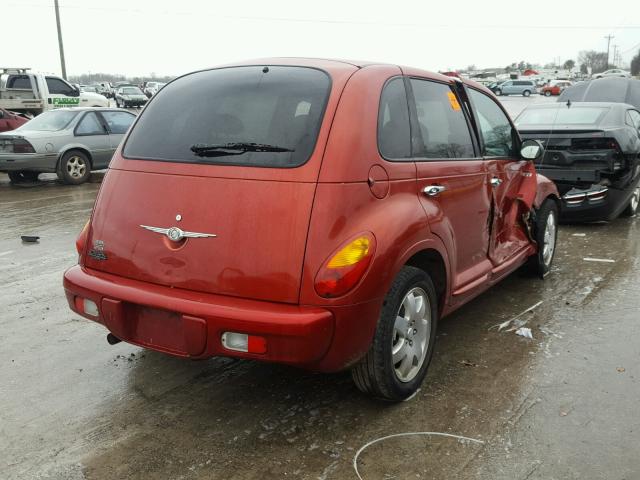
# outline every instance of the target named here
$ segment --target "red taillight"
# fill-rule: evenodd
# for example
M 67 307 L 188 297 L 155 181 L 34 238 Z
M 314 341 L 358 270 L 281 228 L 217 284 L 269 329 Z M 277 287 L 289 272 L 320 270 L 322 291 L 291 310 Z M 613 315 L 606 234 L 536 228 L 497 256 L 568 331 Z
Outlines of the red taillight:
M 79 255 L 81 257 L 84 251 L 86 243 L 88 236 L 90 221 L 87 221 L 82 230 L 78 236 L 76 240 L 76 248 Z M 80 264 L 80 258 L 79 261 Z
M 13 149 L 14 153 L 35 153 L 35 150 L 33 146 L 27 141 L 23 139 L 14 139 L 13 142 Z
M 370 265 L 375 249 L 375 239 L 371 233 L 365 233 L 350 241 L 333 253 L 323 265 L 316 276 L 315 283 L 315 289 L 318 295 L 327 298 L 337 297 L 345 294 L 353 288 L 362 278 Z

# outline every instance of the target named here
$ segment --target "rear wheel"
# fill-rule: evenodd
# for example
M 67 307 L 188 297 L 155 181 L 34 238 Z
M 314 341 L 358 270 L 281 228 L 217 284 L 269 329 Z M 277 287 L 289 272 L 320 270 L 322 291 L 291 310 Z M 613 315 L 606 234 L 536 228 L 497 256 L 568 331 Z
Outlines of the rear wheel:
M 557 203 L 551 199 L 546 199 L 536 213 L 534 228 L 534 237 L 538 246 L 538 251 L 534 256 L 530 257 L 530 268 L 543 279 L 550 271 L 556 249 L 559 213 Z
M 12 172 L 8 172 L 9 180 L 10 178 L 11 183 L 19 183 L 34 182 L 38 180 L 39 172 L 27 171 L 16 171 Z
M 357 387 L 365 393 L 389 401 L 401 401 L 414 394 L 423 382 L 432 356 L 435 339 L 438 312 L 436 292 L 431 278 L 422 270 L 413 267 L 405 266 L 398 274 L 385 298 L 372 344 L 368 352 L 352 370 L 352 376 Z
M 89 178 L 91 169 L 90 162 L 86 154 L 77 150 L 73 150 L 64 154 L 58 163 L 57 172 L 56 171 L 59 180 L 66 184 L 74 184 L 74 185 L 83 183 Z
M 637 186 L 634 191 L 630 199 L 629 203 L 621 215 L 629 217 L 635 216 L 637 212 L 640 201 L 640 186 Z
M 551 92 L 550 90 L 546 90 L 544 93 L 544 94 L 546 97 L 550 97 L 551 96 Z

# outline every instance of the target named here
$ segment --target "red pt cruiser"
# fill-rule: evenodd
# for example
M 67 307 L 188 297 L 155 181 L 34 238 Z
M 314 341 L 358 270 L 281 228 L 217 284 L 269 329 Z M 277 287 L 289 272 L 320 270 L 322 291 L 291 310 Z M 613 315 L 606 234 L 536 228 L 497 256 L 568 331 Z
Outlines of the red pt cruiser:
M 64 274 L 64 286 L 71 309 L 107 327 L 111 344 L 120 340 L 177 356 L 200 359 L 220 355 L 284 363 L 326 373 L 350 368 L 359 389 L 386 400 L 401 400 L 413 394 L 424 379 L 432 355 L 437 321 L 529 261 L 543 277 L 549 270 L 555 250 L 559 201 L 553 182 L 536 174 L 532 160 L 542 153 L 537 141 L 522 142 L 510 119 L 490 91 L 472 82 L 400 66 L 305 59 L 271 59 L 190 73 L 168 84 L 148 103 L 114 157 L 102 185 L 89 223 L 78 238 L 79 263 Z

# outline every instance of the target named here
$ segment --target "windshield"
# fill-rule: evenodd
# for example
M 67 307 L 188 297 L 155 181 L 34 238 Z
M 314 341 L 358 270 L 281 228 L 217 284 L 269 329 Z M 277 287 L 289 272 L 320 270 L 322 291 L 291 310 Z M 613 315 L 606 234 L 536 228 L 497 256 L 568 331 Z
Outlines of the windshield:
M 44 112 L 21 126 L 16 130 L 45 131 L 56 131 L 61 130 L 68 126 L 70 122 L 71 122 L 79 112 L 66 110 L 59 110 L 55 111 Z
M 330 79 L 326 73 L 312 68 L 273 66 L 249 66 L 203 71 L 182 77 L 163 88 L 145 110 L 131 132 L 124 149 L 124 156 L 130 158 L 196 163 L 222 163 L 247 166 L 292 167 L 305 163 L 313 151 L 330 89 Z
M 142 91 L 139 88 L 135 87 L 125 87 L 127 88 L 122 88 L 122 93 L 128 95 L 135 95 L 137 94 L 142 95 Z
M 602 118 L 608 111 L 608 107 L 584 107 L 574 106 L 568 109 L 564 104 L 559 108 L 527 109 L 516 119 L 516 125 L 549 125 L 562 124 L 585 125 L 591 125 L 598 124 Z

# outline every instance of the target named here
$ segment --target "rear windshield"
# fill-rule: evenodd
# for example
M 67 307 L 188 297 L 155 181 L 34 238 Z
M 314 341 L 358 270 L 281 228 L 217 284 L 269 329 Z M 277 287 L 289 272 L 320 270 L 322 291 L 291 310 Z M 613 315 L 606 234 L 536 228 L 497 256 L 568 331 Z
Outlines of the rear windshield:
M 128 158 L 192 163 L 225 164 L 264 167 L 294 167 L 305 163 L 313 151 L 330 90 L 330 79 L 326 73 L 312 68 L 281 66 L 247 66 L 197 72 L 178 79 L 164 87 L 148 105 L 131 131 L 123 151 L 124 156 Z
M 33 119 L 27 122 L 16 130 L 43 131 L 56 131 L 61 130 L 67 127 L 71 121 L 75 118 L 78 113 L 77 111 L 62 110 L 52 111 L 42 113 Z
M 562 124 L 585 125 L 594 125 L 600 123 L 601 119 L 608 112 L 608 107 L 584 107 L 574 106 L 568 109 L 564 104 L 561 108 L 527 109 L 516 120 L 516 125 L 551 125 Z

